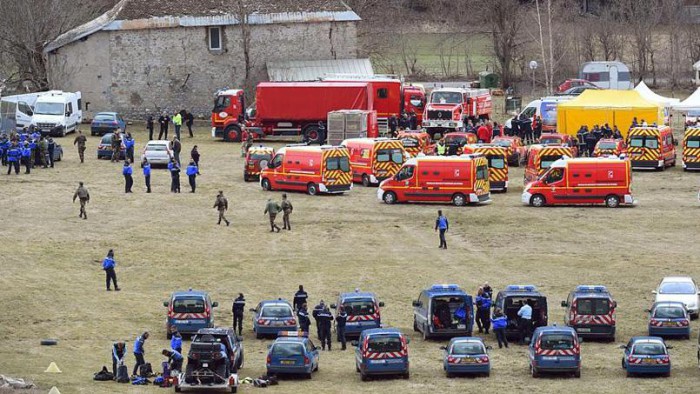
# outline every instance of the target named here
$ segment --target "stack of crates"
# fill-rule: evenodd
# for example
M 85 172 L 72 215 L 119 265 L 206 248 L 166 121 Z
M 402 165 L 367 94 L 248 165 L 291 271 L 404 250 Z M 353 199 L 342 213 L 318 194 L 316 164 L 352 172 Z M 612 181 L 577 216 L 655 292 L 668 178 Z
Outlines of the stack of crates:
M 327 143 L 331 145 L 338 145 L 344 140 L 350 138 L 354 138 L 377 137 L 377 130 L 376 111 L 352 110 L 340 110 L 328 112 L 327 131 Z

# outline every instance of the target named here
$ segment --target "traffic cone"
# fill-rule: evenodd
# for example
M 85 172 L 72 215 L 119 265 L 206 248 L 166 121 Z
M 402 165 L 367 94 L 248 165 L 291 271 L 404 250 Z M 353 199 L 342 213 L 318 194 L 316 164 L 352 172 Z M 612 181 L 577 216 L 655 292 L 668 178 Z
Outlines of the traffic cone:
M 60 373 L 62 372 L 58 367 L 55 362 L 51 362 L 47 369 L 46 368 L 45 373 Z
M 58 391 L 57 387 L 53 386 L 48 393 L 49 394 L 61 394 L 59 390 Z

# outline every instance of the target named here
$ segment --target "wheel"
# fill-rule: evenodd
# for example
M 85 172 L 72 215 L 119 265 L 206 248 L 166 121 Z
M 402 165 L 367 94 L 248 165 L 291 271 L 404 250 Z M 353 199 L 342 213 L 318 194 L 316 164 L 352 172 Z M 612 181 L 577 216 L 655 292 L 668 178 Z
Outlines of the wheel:
M 368 376 L 365 374 L 361 372 L 360 375 L 361 381 L 366 382 L 368 380 Z
M 455 375 L 449 372 L 446 372 L 446 376 L 449 380 L 450 379 L 455 377 Z
M 304 375 L 305 379 L 310 380 L 312 379 L 312 373 L 308 373 Z
M 539 377 L 539 373 L 536 368 L 534 368 L 531 364 L 530 368 L 531 372 L 531 376 L 534 378 L 538 378 Z
M 628 371 L 626 373 L 626 377 L 633 377 L 633 373 L 632 373 Z
M 57 340 L 53 339 L 43 339 L 45 340 L 41 340 L 40 343 L 43 346 L 52 346 L 57 345 Z
M 536 207 L 542 207 L 545 205 L 546 201 L 544 197 L 540 194 L 537 194 L 532 197 L 530 202 L 531 206 Z
M 181 392 L 181 388 L 179 386 L 175 386 L 174 389 L 174 391 L 178 393 Z
M 309 183 L 307 186 L 307 193 L 312 196 L 318 194 L 318 189 L 315 183 Z
M 226 127 L 224 131 L 224 140 L 228 142 L 240 142 L 241 140 L 241 135 L 242 135 L 240 127 L 237 125 L 231 125 L 227 127 Z
M 410 377 L 410 372 L 405 372 L 407 373 L 402 374 L 402 378 L 406 380 L 408 380 Z
M 63 152 L 59 153 L 59 156 L 57 160 L 54 161 L 62 161 L 63 153 L 61 153 Z
M 237 387 L 235 386 L 233 387 L 231 387 L 231 393 L 237 393 Z
M 415 319 L 415 318 L 414 316 L 413 328 L 414 332 L 418 332 L 419 331 L 417 323 Z
M 317 363 L 315 367 L 313 370 L 314 372 L 318 372 L 319 370 L 319 366 Z
M 397 202 L 397 198 L 395 193 L 391 192 L 386 192 L 383 196 L 383 200 L 385 203 L 390 205 L 395 203 Z
M 362 372 L 361 371 L 358 365 L 356 363 L 356 372 L 358 373 Z
M 256 331 L 254 331 L 256 336 L 256 339 L 262 339 L 263 337 L 264 336 Z
M 504 187 L 502 192 L 505 193 L 507 193 L 508 189 L 507 187 Z
M 249 177 L 247 173 L 244 173 L 243 176 L 244 182 L 249 182 L 250 178 L 249 180 Z
M 428 327 L 423 326 L 425 327 L 423 327 L 422 337 L 424 341 L 428 340 L 429 338 Z
M 605 205 L 610 208 L 615 208 L 619 206 L 620 200 L 618 196 L 614 195 L 610 195 L 605 198 Z
M 578 371 L 577 369 L 574 373 L 574 377 L 576 378 L 580 378 L 581 377 L 581 373 L 580 368 Z
M 362 177 L 362 185 L 366 187 L 369 187 L 370 185 L 370 180 L 367 174 L 363 174 Z
M 305 139 L 309 144 L 316 143 L 321 144 L 321 136 L 319 130 L 317 126 L 309 126 L 305 129 L 304 134 Z
M 466 197 L 463 195 L 465 194 L 457 193 L 452 196 L 452 203 L 456 206 L 464 206 L 466 203 Z
M 96 136 L 96 132 L 95 132 L 91 130 L 91 136 Z
M 270 179 L 264 178 L 261 182 L 261 186 L 263 189 L 264 190 L 268 191 L 272 190 L 271 184 L 269 180 Z
M 668 372 L 661 375 L 665 378 L 667 378 L 671 377 L 671 372 Z
M 166 332 L 166 337 L 167 339 L 171 339 L 172 337 L 172 333 L 168 330 L 167 334 Z

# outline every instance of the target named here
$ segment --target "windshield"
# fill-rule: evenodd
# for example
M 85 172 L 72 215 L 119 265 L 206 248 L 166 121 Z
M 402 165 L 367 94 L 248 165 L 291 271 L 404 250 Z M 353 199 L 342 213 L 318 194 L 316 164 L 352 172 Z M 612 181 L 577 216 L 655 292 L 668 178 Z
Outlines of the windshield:
M 396 336 L 387 336 L 383 337 L 374 337 L 368 340 L 368 346 L 367 351 L 377 353 L 396 352 L 400 352 L 402 347 L 400 338 Z
M 616 149 L 617 147 L 616 143 L 612 142 L 601 142 L 599 145 L 599 149 L 612 150 Z
M 403 164 L 403 153 L 401 149 L 382 149 L 377 151 L 377 162 L 393 162 L 399 164 Z
M 607 315 L 610 310 L 610 305 L 607 299 L 593 298 L 591 299 L 577 299 L 576 304 L 577 314 L 582 315 Z
M 94 120 L 99 121 L 114 121 L 115 119 L 114 115 L 106 114 L 99 114 L 95 116 Z
M 215 102 L 214 111 L 218 111 L 229 107 L 231 103 L 231 99 L 230 96 L 220 96 L 216 98 Z
M 656 308 L 654 312 L 653 317 L 658 318 L 685 318 L 685 311 L 682 307 L 676 306 L 662 306 Z
M 641 343 L 635 345 L 632 352 L 633 355 L 665 355 L 666 353 L 665 348 L 662 344 L 658 343 Z
M 698 137 L 689 137 L 687 141 L 686 142 L 686 146 L 689 148 L 700 148 L 700 138 Z
M 462 95 L 458 92 L 433 92 L 431 96 L 431 102 L 438 104 L 457 104 L 461 103 Z
M 469 342 L 458 342 L 453 345 L 451 352 L 452 355 L 477 355 L 485 353 L 483 346 L 479 343 Z
M 349 161 L 347 157 L 333 157 L 326 160 L 326 170 L 331 171 L 336 170 L 340 170 L 344 172 L 350 171 Z
M 544 137 L 540 138 L 540 143 L 543 144 L 560 144 L 562 143 L 562 139 L 554 137 Z
M 555 161 L 560 159 L 561 158 L 560 154 L 559 156 L 542 156 L 540 159 L 540 168 L 542 169 L 546 169 L 550 167 Z
M 270 354 L 273 356 L 282 357 L 290 357 L 302 355 L 304 352 L 303 345 L 300 343 L 288 343 L 281 342 L 273 344 Z
M 506 298 L 505 304 L 507 308 L 519 308 L 528 301 L 530 301 L 530 304 L 534 310 L 534 308 L 538 308 L 540 305 L 540 299 L 536 297 L 529 297 L 525 296 L 521 297 L 516 296 L 512 296 Z
M 352 300 L 346 301 L 342 304 L 346 312 L 350 315 L 371 315 L 375 313 L 375 305 L 373 299 L 354 299 Z
M 548 334 L 541 337 L 541 348 L 549 350 L 556 350 L 573 349 L 574 345 L 573 337 L 571 335 L 561 334 Z
M 292 313 L 291 309 L 287 306 L 267 306 L 262 309 L 261 317 L 275 318 L 279 318 L 292 317 Z
M 493 141 L 492 141 L 495 145 L 503 147 L 510 147 L 511 143 L 509 140 L 495 140 Z
M 64 103 L 46 103 L 40 102 L 36 103 L 35 110 L 35 114 L 44 115 L 64 115 Z
M 205 302 L 203 298 L 176 298 L 173 302 L 173 313 L 201 313 L 205 312 Z
M 477 167 L 476 174 L 476 179 L 480 180 L 484 180 L 488 179 L 488 168 L 486 165 L 482 165 Z
M 272 157 L 272 155 L 270 154 L 266 154 L 254 153 L 250 155 L 250 159 L 253 160 L 267 160 L 269 161 Z
M 451 145 L 463 145 L 467 144 L 467 138 L 463 136 L 459 136 L 453 135 L 452 136 L 448 135 L 446 136 L 445 137 L 445 143 Z
M 157 145 L 147 145 L 146 150 L 149 151 L 166 151 L 167 149 L 168 148 L 164 145 L 159 144 Z
M 688 282 L 669 282 L 661 284 L 659 291 L 660 294 L 693 294 L 697 292 L 693 284 Z
M 641 137 L 631 137 L 630 142 L 630 147 L 643 147 L 647 148 L 654 149 L 658 148 L 658 141 L 656 137 L 639 136 Z
M 505 161 L 503 157 L 501 156 L 487 156 L 488 163 L 490 168 L 501 169 L 505 168 Z

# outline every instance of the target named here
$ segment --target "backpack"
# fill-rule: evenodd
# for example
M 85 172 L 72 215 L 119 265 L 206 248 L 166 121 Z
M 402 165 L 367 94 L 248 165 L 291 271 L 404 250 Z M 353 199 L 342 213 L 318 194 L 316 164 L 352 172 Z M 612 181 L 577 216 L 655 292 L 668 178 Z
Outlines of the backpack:
M 113 380 L 114 376 L 111 372 L 108 371 L 106 366 L 103 366 L 102 370 L 94 374 L 94 378 L 93 379 L 97 381 L 109 381 Z
M 139 376 L 146 378 L 153 375 L 153 372 L 152 367 L 150 363 L 145 363 L 139 366 Z
M 123 364 L 118 366 L 117 371 L 116 381 L 119 383 L 128 383 L 130 382 L 128 369 L 126 365 Z

